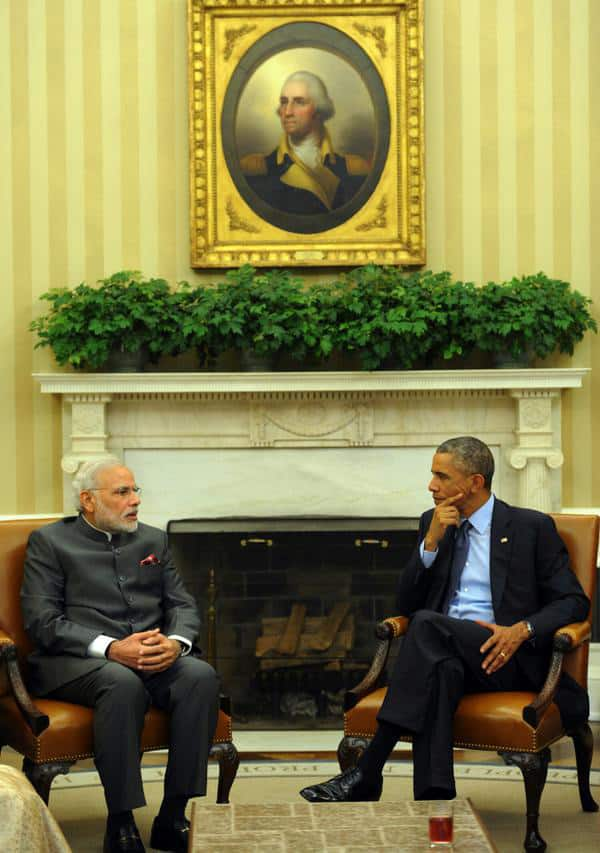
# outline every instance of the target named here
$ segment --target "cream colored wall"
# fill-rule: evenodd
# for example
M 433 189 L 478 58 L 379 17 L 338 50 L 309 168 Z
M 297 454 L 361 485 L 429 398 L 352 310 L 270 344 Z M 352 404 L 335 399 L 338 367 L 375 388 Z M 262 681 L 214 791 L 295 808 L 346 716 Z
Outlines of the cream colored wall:
M 188 264 L 186 0 L 0 0 L 0 257 L 4 297 L 0 320 L 0 384 L 4 409 L 0 421 L 3 481 L 0 491 L 0 513 L 60 510 L 60 415 L 57 403 L 40 395 L 30 373 L 53 367 L 48 352 L 35 351 L 27 325 L 39 308 L 38 296 L 50 287 L 95 280 L 124 267 L 174 280 L 195 277 Z M 425 0 L 428 266 L 479 282 L 540 270 L 565 278 L 600 304 L 600 183 L 591 166 L 600 160 L 600 94 L 593 82 L 600 80 L 600 4 L 594 0 Z M 592 425 L 600 413 L 600 375 L 593 375 L 582 390 L 570 393 L 565 406 L 565 504 L 600 505 L 600 474 L 595 459 Z M 599 361 L 600 341 L 589 339 L 575 352 L 574 365 L 591 366 Z

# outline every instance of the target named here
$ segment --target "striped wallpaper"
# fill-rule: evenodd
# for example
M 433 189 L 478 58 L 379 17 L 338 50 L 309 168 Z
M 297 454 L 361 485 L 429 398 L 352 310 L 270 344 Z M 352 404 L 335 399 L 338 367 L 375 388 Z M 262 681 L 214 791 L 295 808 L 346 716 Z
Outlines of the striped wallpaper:
M 195 278 L 188 264 L 186 0 L 0 0 L 0 259 L 4 297 L 0 320 L 0 377 L 3 407 L 0 429 L 3 478 L 0 513 L 60 510 L 60 413 L 57 402 L 41 397 L 29 374 L 53 367 L 50 354 L 33 350 L 27 324 L 39 307 L 37 296 L 50 287 L 96 279 L 122 268 L 134 268 L 174 280 Z M 600 2 L 596 0 L 425 0 L 425 38 L 428 267 L 479 282 L 537 271 L 565 278 L 600 302 L 600 184 L 591 165 L 600 162 Z M 600 505 L 600 467 L 594 464 L 593 423 L 600 420 L 600 370 L 579 390 L 566 395 L 564 501 L 568 505 Z M 598 363 L 600 341 L 595 338 L 579 346 L 572 363 L 581 367 Z

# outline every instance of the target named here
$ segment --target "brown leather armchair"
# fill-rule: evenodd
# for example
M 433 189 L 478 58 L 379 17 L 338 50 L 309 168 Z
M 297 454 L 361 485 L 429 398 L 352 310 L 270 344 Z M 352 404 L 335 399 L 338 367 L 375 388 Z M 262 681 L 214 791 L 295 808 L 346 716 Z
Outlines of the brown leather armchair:
M 547 847 L 538 830 L 539 805 L 551 756 L 550 745 L 566 735 L 572 737 L 575 749 L 580 799 L 584 811 L 597 811 L 598 807 L 590 792 L 589 778 L 593 752 L 593 735 L 587 722 L 575 729 L 565 730 L 553 699 L 561 672 L 566 671 L 583 686 L 587 687 L 587 668 L 591 623 L 587 621 L 562 627 L 555 633 L 553 654 L 546 682 L 538 695 L 528 692 L 479 693 L 464 696 L 459 705 L 454 722 L 454 747 L 497 751 L 506 763 L 519 766 L 524 777 L 527 812 L 525 850 L 543 851 Z M 338 748 L 338 759 L 342 770 L 353 768 L 377 728 L 376 717 L 387 689 L 382 683 L 392 640 L 406 633 L 409 620 L 404 615 L 383 620 L 375 629 L 379 641 L 371 667 L 361 682 L 345 695 L 344 736 Z M 586 594 L 593 600 L 596 585 L 599 518 L 595 516 L 561 514 L 553 516 L 559 532 L 569 551 L 572 566 Z M 411 741 L 409 736 L 400 739 Z
M 26 658 L 33 648 L 23 628 L 20 603 L 20 591 L 27 542 L 30 532 L 51 520 L 36 520 L 0 521 L 0 747 L 9 746 L 23 756 L 23 770 L 44 801 L 48 802 L 52 781 L 58 773 L 66 774 L 78 759 L 93 757 L 92 709 L 67 702 L 43 698 L 32 700 L 25 688 Z M 239 766 L 239 756 L 232 742 L 231 717 L 228 698 L 223 696 L 210 755 L 219 762 L 217 803 L 226 803 Z M 142 752 L 169 747 L 168 714 L 151 706 L 146 715 L 142 738 Z

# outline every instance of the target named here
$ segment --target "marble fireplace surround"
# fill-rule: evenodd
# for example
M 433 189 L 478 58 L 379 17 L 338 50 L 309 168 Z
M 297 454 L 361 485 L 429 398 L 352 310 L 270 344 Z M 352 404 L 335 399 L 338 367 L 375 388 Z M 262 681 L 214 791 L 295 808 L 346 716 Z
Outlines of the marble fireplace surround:
M 144 491 L 143 519 L 162 526 L 174 518 L 237 516 L 318 515 L 417 517 L 429 504 L 427 485 L 432 452 L 442 440 L 452 435 L 475 434 L 492 446 L 497 465 L 495 492 L 507 501 L 548 511 L 561 509 L 561 392 L 581 386 L 588 369 L 568 369 L 374 372 L 238 373 L 34 374 L 44 394 L 61 395 L 63 431 L 64 510 L 72 509 L 69 480 L 82 461 L 115 452 L 133 468 Z
M 416 517 L 430 505 L 427 489 L 432 452 L 444 438 L 462 434 L 476 434 L 492 447 L 497 462 L 494 492 L 508 501 L 550 512 L 561 510 L 561 401 L 563 390 L 580 388 L 589 369 L 539 369 L 531 370 L 418 371 L 274 373 L 244 373 L 34 374 L 43 394 L 59 395 L 62 402 L 64 494 L 64 512 L 72 512 L 70 478 L 83 461 L 114 452 L 130 464 L 144 489 L 142 519 L 164 527 L 169 520 L 196 518 L 302 516 Z M 600 644 L 591 644 L 590 685 L 593 718 L 600 719 Z

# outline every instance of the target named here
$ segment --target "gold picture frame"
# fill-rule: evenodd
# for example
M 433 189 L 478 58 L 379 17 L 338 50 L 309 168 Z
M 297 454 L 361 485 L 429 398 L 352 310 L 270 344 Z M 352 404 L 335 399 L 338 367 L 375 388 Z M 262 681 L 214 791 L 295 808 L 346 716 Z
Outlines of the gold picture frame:
M 290 3 L 286 0 L 188 0 L 189 46 L 190 191 L 191 263 L 193 268 L 227 268 L 249 263 L 255 266 L 352 266 L 369 262 L 410 265 L 425 264 L 423 76 L 423 0 L 382 0 L 376 3 L 353 0 L 319 0 Z M 321 137 L 317 161 L 302 152 L 296 116 L 285 116 L 282 104 L 294 101 L 299 86 L 312 86 L 310 99 L 319 99 Z

